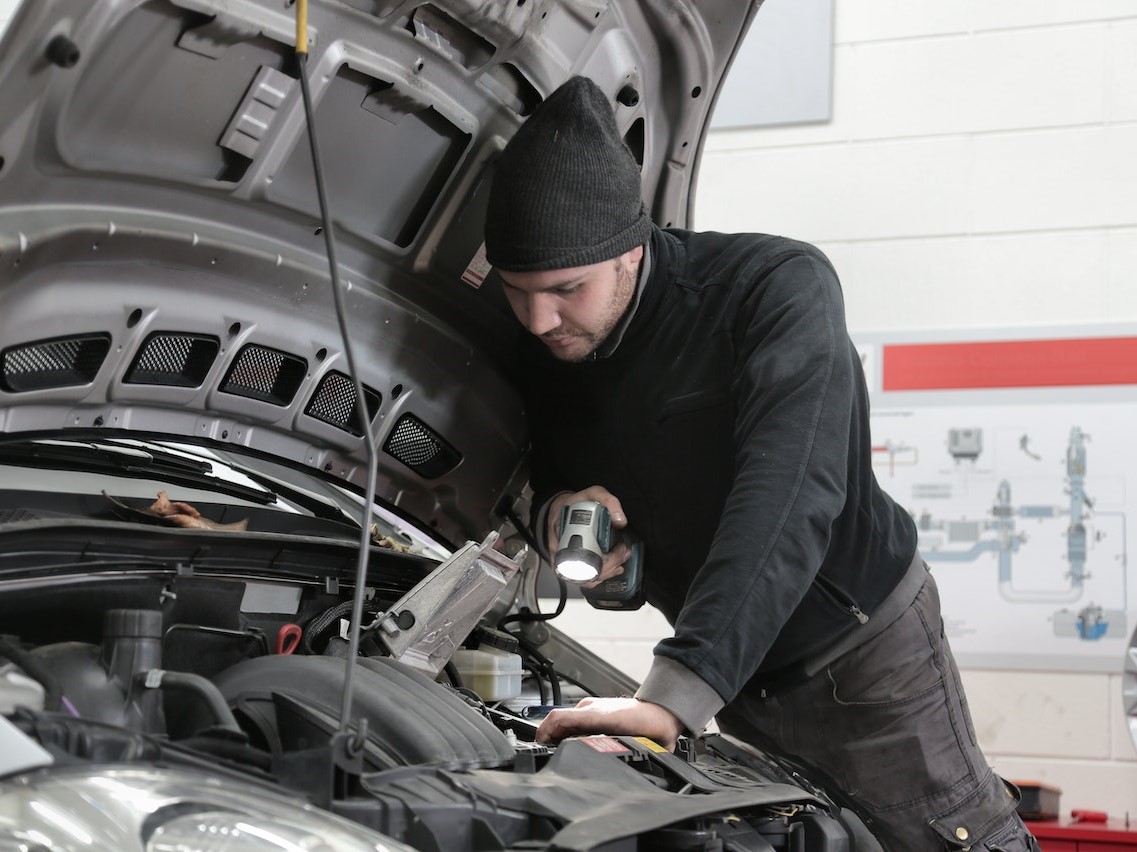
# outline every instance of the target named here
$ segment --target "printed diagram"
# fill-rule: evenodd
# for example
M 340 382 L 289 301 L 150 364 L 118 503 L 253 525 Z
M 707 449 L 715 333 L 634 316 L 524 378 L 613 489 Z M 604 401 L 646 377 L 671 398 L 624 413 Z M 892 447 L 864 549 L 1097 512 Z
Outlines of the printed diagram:
M 997 564 L 996 587 L 1000 599 L 1008 604 L 1046 607 L 1055 637 L 1089 641 L 1127 638 L 1127 569 L 1126 515 L 1118 508 L 1098 508 L 1087 480 L 1087 443 L 1090 437 L 1078 426 L 1071 427 L 1065 445 L 1065 476 L 1040 477 L 1036 470 L 1045 463 L 1043 452 L 1027 432 L 1017 432 L 1015 438 L 1005 428 L 999 442 L 1004 454 L 997 460 L 985 460 L 984 431 L 978 428 L 948 428 L 946 448 L 953 465 L 932 473 L 924 464 L 920 482 L 911 481 L 909 496 L 920 508 L 910 510 L 918 527 L 920 552 L 931 565 L 983 565 L 988 554 Z M 878 475 L 899 500 L 905 496 L 888 482 L 902 473 L 901 466 L 919 459 L 918 450 L 909 442 L 874 441 L 873 449 Z M 1029 495 L 1026 501 L 1014 494 L 1020 481 Z M 964 517 L 949 517 L 948 512 L 964 507 Z M 991 507 L 983 514 L 976 511 L 981 500 Z M 1056 442 L 1051 438 L 1049 459 L 1057 461 L 1053 449 Z M 1117 475 L 1114 467 L 1111 486 L 1117 494 Z M 1124 501 L 1115 499 L 1111 505 L 1123 508 Z
M 880 444 L 873 444 L 872 451 L 874 458 L 883 455 L 887 457 L 889 474 L 894 475 L 898 465 L 909 467 L 917 467 L 919 460 L 919 454 L 916 448 L 903 443 L 897 443 L 890 441 L 886 441 Z
M 977 428 L 954 428 L 949 430 L 947 446 L 949 453 L 958 465 L 962 461 L 976 461 L 982 453 L 982 430 Z
M 1075 333 L 1056 337 L 1021 328 L 1005 339 L 964 334 L 953 340 L 939 334 L 881 335 L 858 342 L 869 384 L 872 461 L 875 478 L 917 525 L 920 552 L 934 576 L 944 618 L 944 632 L 962 666 L 1112 672 L 1126 655 L 1128 637 L 1137 621 L 1136 566 L 1129 561 L 1128 542 L 1137 541 L 1137 382 L 1133 370 L 1136 341 L 1130 323 L 1119 336 Z

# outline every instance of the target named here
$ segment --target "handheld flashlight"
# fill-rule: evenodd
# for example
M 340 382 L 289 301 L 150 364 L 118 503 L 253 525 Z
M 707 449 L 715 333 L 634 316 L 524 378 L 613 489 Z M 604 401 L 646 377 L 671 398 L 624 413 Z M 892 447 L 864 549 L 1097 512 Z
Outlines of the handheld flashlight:
M 575 584 L 588 583 L 596 579 L 602 568 L 604 555 L 618 542 L 623 542 L 630 548 L 631 554 L 625 562 L 623 574 L 609 579 L 595 587 L 582 589 L 582 594 L 594 608 L 634 610 L 643 606 L 642 573 L 643 545 L 641 541 L 627 530 L 613 530 L 608 509 L 594 501 L 579 501 L 563 507 L 561 517 L 560 536 L 553 562 L 555 571 L 562 579 Z
M 596 579 L 602 569 L 603 557 L 611 547 L 611 521 L 609 511 L 597 501 L 577 501 L 562 508 L 558 548 L 554 557 L 554 571 L 564 580 L 574 583 L 585 583 Z

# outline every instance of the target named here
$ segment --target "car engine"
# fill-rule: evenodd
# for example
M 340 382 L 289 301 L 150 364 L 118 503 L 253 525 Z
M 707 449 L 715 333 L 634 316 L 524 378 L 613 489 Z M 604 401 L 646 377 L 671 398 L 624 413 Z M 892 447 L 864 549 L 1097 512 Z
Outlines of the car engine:
M 121 546 L 59 534 L 51 544 L 59 564 L 86 565 L 85 578 L 61 568 L 5 584 L 0 613 L 7 634 L 0 642 L 0 703 L 11 726 L 52 756 L 54 767 L 104 772 L 125 767 L 187 771 L 264 786 L 418 849 L 442 852 L 469 850 L 785 850 L 789 852 L 845 852 L 879 848 L 854 813 L 839 807 L 793 766 L 721 734 L 682 738 L 674 754 L 647 738 L 620 736 L 575 737 L 556 746 L 537 744 L 533 736 L 555 680 L 557 704 L 590 694 L 571 658 L 559 651 L 556 660 L 482 617 L 517 564 L 494 549 L 496 535 L 465 548 L 424 576 L 421 560 L 387 552 L 375 560 L 363 612 L 364 629 L 355 666 L 345 667 L 350 596 L 330 572 L 319 580 L 275 582 L 221 568 L 237 555 L 222 553 L 225 533 L 175 534 L 163 558 L 151 550 L 144 566 Z M 482 700 L 450 660 L 457 650 L 480 642 L 517 648 L 525 672 L 520 696 L 509 700 Z M 242 559 L 288 562 L 270 536 L 244 536 Z M 175 813 L 214 812 L 196 792 L 178 796 Z M 49 544 L 29 530 L 22 553 L 42 552 Z M 324 563 L 337 564 L 336 544 L 325 541 Z M 351 678 L 349 719 L 341 712 L 346 680 Z M 571 639 L 545 648 L 572 649 Z

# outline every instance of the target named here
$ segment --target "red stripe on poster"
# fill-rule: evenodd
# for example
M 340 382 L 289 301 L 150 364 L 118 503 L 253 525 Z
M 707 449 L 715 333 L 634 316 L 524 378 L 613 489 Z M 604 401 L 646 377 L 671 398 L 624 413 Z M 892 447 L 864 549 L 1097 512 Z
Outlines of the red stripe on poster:
M 885 391 L 1117 385 L 1137 384 L 1137 337 L 1058 339 L 968 343 L 896 344 L 883 346 L 882 385 Z

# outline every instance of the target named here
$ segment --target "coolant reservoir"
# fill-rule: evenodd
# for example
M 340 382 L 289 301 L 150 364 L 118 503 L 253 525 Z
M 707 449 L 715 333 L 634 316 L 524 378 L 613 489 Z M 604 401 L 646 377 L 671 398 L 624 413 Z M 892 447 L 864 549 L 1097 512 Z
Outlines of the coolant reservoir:
M 10 715 L 19 705 L 37 711 L 42 711 L 44 707 L 45 690 L 41 684 L 19 671 L 14 664 L 0 666 L 0 714 Z
M 451 660 L 462 679 L 463 686 L 473 690 L 486 702 L 495 702 L 520 696 L 523 664 L 521 656 L 515 652 L 518 645 L 516 638 L 500 631 L 480 628 L 474 634 L 479 641 L 477 648 L 461 648 L 454 653 Z

